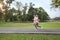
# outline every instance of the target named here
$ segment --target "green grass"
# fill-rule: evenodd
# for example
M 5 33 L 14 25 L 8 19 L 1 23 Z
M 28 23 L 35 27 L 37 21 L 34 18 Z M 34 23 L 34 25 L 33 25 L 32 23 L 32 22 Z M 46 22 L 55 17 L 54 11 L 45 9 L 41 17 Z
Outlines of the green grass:
M 45 28 L 60 28 L 60 22 L 43 22 L 45 23 L 41 23 L 40 25 Z
M 0 40 L 60 40 L 60 34 L 0 34 Z
M 26 27 L 33 28 L 33 24 L 31 23 L 16 23 L 11 22 L 7 23 L 0 23 L 0 27 Z
M 33 23 L 20 23 L 8 22 L 9 23 L 5 22 L 4 23 L 0 23 L 0 27 L 25 27 L 30 28 L 34 28 L 34 27 Z M 60 28 L 60 22 L 42 22 L 38 24 L 40 25 L 44 28 Z

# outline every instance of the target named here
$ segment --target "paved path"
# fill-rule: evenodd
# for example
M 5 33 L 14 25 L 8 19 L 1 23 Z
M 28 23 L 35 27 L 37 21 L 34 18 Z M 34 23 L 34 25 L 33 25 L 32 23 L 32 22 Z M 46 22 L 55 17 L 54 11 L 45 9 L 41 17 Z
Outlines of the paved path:
M 38 30 L 37 30 L 34 28 L 13 28 L 9 27 L 11 28 L 8 27 L 6 28 L 0 28 L 0 33 L 41 33 L 45 34 L 43 33 L 52 34 L 60 34 L 60 28 L 56 29 L 51 28 L 53 29 L 46 29 L 42 28 L 44 29 L 38 28 Z

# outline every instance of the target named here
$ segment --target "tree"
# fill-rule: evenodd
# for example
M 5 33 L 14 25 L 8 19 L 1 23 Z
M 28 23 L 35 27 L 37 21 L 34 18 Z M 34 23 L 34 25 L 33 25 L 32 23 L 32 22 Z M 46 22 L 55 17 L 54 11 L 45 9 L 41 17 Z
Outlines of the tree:
M 44 21 L 49 20 L 50 17 L 49 16 L 47 13 L 42 7 L 36 8 L 32 7 L 35 5 L 31 3 L 30 4 L 29 10 L 27 15 L 28 15 L 27 19 L 29 20 L 27 21 L 32 21 L 33 17 L 33 15 L 38 15 L 40 21 Z
M 0 1 L 4 1 L 5 0 L 0 0 Z
M 58 17 L 52 18 L 55 20 L 60 20 L 60 16 Z
M 27 12 L 26 14 L 27 10 L 27 6 L 28 6 L 26 2 L 24 8 L 23 6 L 24 10 L 23 8 L 23 13 L 22 17 L 23 21 L 27 21 Z
M 0 10 L 0 22 L 2 19 L 3 14 L 1 8 Z
M 5 11 L 5 20 L 7 23 L 8 19 L 11 21 L 13 21 L 11 19 L 12 13 L 9 8 L 10 8 L 10 4 L 15 0 L 6 0 L 7 5 L 8 3 L 7 7 Z
M 52 0 L 52 5 L 51 3 L 52 7 L 56 8 L 60 8 L 60 0 Z
M 18 11 L 18 16 L 19 22 L 21 19 L 22 11 L 21 11 L 23 3 L 22 5 L 22 3 L 17 1 L 15 6 L 17 7 Z
M 0 20 L 2 20 L 3 16 L 3 14 L 5 10 L 7 7 L 7 6 L 3 1 L 5 0 L 0 0 Z
M 15 0 L 6 0 L 6 2 L 10 7 L 10 4 Z
M 13 14 L 11 9 L 9 10 L 6 9 L 5 12 L 5 17 L 4 15 L 5 19 L 5 22 L 9 21 L 8 20 L 8 18 L 10 22 L 14 21 L 12 19 Z
M 30 3 L 29 10 L 28 11 L 28 15 L 27 13 L 28 17 L 28 21 L 32 21 L 34 13 L 35 13 L 34 8 L 33 9 L 34 4 Z
M 36 13 L 38 16 L 40 20 L 40 21 L 44 21 L 49 20 L 49 16 L 45 10 L 41 7 L 37 8 L 35 8 Z

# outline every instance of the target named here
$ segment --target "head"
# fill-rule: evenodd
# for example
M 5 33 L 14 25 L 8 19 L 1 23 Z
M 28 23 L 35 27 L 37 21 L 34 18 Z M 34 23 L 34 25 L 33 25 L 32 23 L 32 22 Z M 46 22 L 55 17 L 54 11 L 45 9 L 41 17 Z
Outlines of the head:
M 33 15 L 37 17 L 39 16 L 37 15 Z
M 34 15 L 34 17 L 38 17 L 38 15 Z
M 38 17 L 38 15 L 35 16 Z

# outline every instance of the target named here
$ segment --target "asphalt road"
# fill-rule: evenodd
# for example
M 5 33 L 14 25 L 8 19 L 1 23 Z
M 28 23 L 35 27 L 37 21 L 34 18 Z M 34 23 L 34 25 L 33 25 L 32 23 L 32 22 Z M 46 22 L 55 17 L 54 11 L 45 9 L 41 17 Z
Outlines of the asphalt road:
M 42 28 L 34 29 L 36 28 L 19 28 L 11 27 L 7 27 L 3 28 L 5 27 L 0 27 L 0 33 L 37 33 L 50 34 L 60 34 L 60 28 L 50 28 L 46 29 Z

